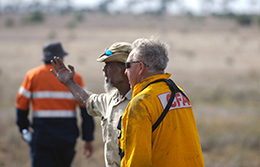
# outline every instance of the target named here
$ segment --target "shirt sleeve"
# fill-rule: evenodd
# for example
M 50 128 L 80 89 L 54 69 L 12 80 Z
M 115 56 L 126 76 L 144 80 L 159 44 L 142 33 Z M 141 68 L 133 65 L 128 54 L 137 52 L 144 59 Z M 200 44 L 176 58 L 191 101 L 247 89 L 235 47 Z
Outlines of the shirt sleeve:
M 27 73 L 23 81 L 23 82 L 18 91 L 16 99 L 16 123 L 21 133 L 22 129 L 28 129 L 28 128 L 30 125 L 29 118 L 28 120 L 29 111 L 29 107 L 32 94 L 31 89 L 32 89 L 32 85 L 31 82 L 32 78 L 30 76 L 28 71 Z
M 95 126 L 93 117 L 88 114 L 86 108 L 84 107 L 80 107 L 82 120 L 82 125 L 81 123 L 82 131 L 82 139 L 88 142 L 94 140 L 94 134 Z
M 28 128 L 30 125 L 29 119 L 28 118 L 29 110 L 22 110 L 18 108 L 16 108 L 16 123 L 18 127 L 20 132 L 22 132 L 23 129 L 28 129 Z
M 88 99 L 86 103 L 86 108 L 89 115 L 94 116 L 104 116 L 106 112 L 107 108 L 107 103 L 108 105 L 107 98 L 108 100 L 107 95 L 108 94 L 104 93 L 102 94 L 92 94 Z
M 16 107 L 22 110 L 29 110 L 29 105 L 31 98 L 32 94 L 31 90 L 32 88 L 31 79 L 28 74 L 28 72 L 23 81 L 23 82 L 18 91 L 16 99 Z
M 141 167 L 146 166 L 152 166 L 152 146 L 151 141 L 152 135 L 152 131 L 151 127 L 152 127 L 150 116 L 148 113 L 146 105 L 141 101 L 134 100 L 131 104 L 127 109 L 125 117 L 123 121 L 123 132 L 124 143 L 123 145 L 124 157 L 123 157 L 121 165 L 124 167 L 125 166 Z

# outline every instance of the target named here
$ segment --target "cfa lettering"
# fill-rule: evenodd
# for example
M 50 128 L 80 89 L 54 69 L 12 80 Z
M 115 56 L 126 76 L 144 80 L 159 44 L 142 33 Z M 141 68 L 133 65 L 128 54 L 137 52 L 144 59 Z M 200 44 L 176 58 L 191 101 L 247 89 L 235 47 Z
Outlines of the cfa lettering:
M 174 100 L 171 106 L 172 107 L 174 108 L 179 107 L 190 106 L 190 103 L 188 99 L 181 93 L 176 93 L 175 96 Z M 169 101 L 171 94 L 167 94 L 166 96 L 167 102 Z

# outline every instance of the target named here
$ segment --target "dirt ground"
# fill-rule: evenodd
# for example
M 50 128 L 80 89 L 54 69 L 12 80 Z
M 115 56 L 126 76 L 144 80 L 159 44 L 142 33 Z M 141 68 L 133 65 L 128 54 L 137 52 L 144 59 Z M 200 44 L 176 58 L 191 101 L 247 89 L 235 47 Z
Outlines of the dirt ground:
M 0 130 L 1 134 L 0 141 L 0 167 L 30 167 L 29 150 L 27 144 L 22 141 L 15 124 L 15 100 L 17 91 L 27 71 L 32 68 L 41 64 L 42 46 L 50 41 L 61 41 L 69 56 L 65 59 L 65 63 L 75 66 L 76 71 L 82 75 L 87 86 L 92 92 L 99 93 L 103 92 L 103 82 L 102 63 L 96 62 L 96 58 L 111 44 L 118 41 L 124 41 L 131 42 L 138 38 L 154 36 L 169 44 L 169 56 L 170 60 L 166 71 L 172 74 L 171 78 L 185 90 L 191 99 L 201 141 L 205 163 L 207 167 L 260 167 L 260 156 L 260 70 L 259 66 L 260 60 L 260 28 L 256 25 L 249 27 L 240 27 L 233 20 L 210 18 L 190 18 L 167 16 L 150 16 L 86 14 L 83 22 L 75 22 L 74 15 L 49 15 L 43 24 L 26 24 L 22 22 L 24 15 L 2 15 L 0 17 Z M 82 142 L 80 138 L 77 147 L 77 155 L 74 160 L 73 167 L 91 166 L 96 167 L 104 166 L 103 153 L 103 144 L 101 140 L 100 118 L 95 118 L 96 122 L 95 141 L 95 154 L 87 161 L 83 156 Z M 7 19 L 14 22 L 13 26 L 7 25 Z

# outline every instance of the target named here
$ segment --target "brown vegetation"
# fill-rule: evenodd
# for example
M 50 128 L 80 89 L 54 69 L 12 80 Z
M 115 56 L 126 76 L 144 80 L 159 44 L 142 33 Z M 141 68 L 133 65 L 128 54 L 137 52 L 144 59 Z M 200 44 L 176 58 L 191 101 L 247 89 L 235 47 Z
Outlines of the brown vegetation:
M 193 103 L 194 111 L 202 146 L 205 163 L 207 167 L 260 167 L 260 130 L 259 94 L 260 88 L 260 72 L 259 68 L 260 56 L 260 28 L 255 26 L 247 27 L 239 27 L 233 20 L 210 18 L 187 18 L 168 16 L 149 16 L 86 14 L 82 22 L 75 22 L 74 15 L 59 15 L 47 16 L 44 23 L 30 24 L 22 22 L 24 15 L 1 15 L 0 16 L 0 120 L 0 167 L 30 167 L 29 148 L 21 139 L 15 124 L 15 113 L 14 106 L 16 94 L 26 72 L 30 69 L 41 64 L 42 47 L 47 41 L 58 40 L 62 42 L 65 49 L 70 54 L 64 62 L 74 65 L 77 72 L 82 75 L 89 89 L 94 92 L 99 93 L 103 92 L 103 75 L 101 69 L 103 64 L 96 62 L 96 58 L 112 43 L 118 41 L 126 41 L 131 42 L 137 38 L 144 37 L 157 36 L 170 45 L 170 61 L 166 72 L 172 73 L 172 77 L 189 95 Z M 72 166 L 78 167 L 89 166 L 104 166 L 103 153 L 103 145 L 101 140 L 100 119 L 96 117 L 95 147 L 95 154 L 87 161 L 83 156 L 82 143 L 80 139 L 77 146 L 77 155 Z

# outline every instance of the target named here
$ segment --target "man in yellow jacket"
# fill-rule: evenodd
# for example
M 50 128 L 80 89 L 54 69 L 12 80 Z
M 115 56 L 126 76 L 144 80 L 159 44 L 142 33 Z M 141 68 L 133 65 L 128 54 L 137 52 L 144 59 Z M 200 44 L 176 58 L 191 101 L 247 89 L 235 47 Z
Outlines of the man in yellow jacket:
M 130 85 L 133 90 L 133 94 L 132 99 L 128 105 L 121 121 L 121 137 L 119 143 L 121 150 L 121 167 L 148 167 L 152 166 L 157 167 L 204 167 L 203 156 L 198 133 L 191 104 L 187 96 L 180 87 L 172 82 L 168 84 L 171 74 L 164 72 L 168 61 L 168 53 L 166 44 L 154 39 L 145 39 L 141 38 L 136 40 L 132 45 L 132 50 L 125 64 L 126 68 L 125 72 L 128 77 Z M 162 114 L 171 98 L 174 100 L 168 104 L 169 109 L 163 117 L 157 121 Z

